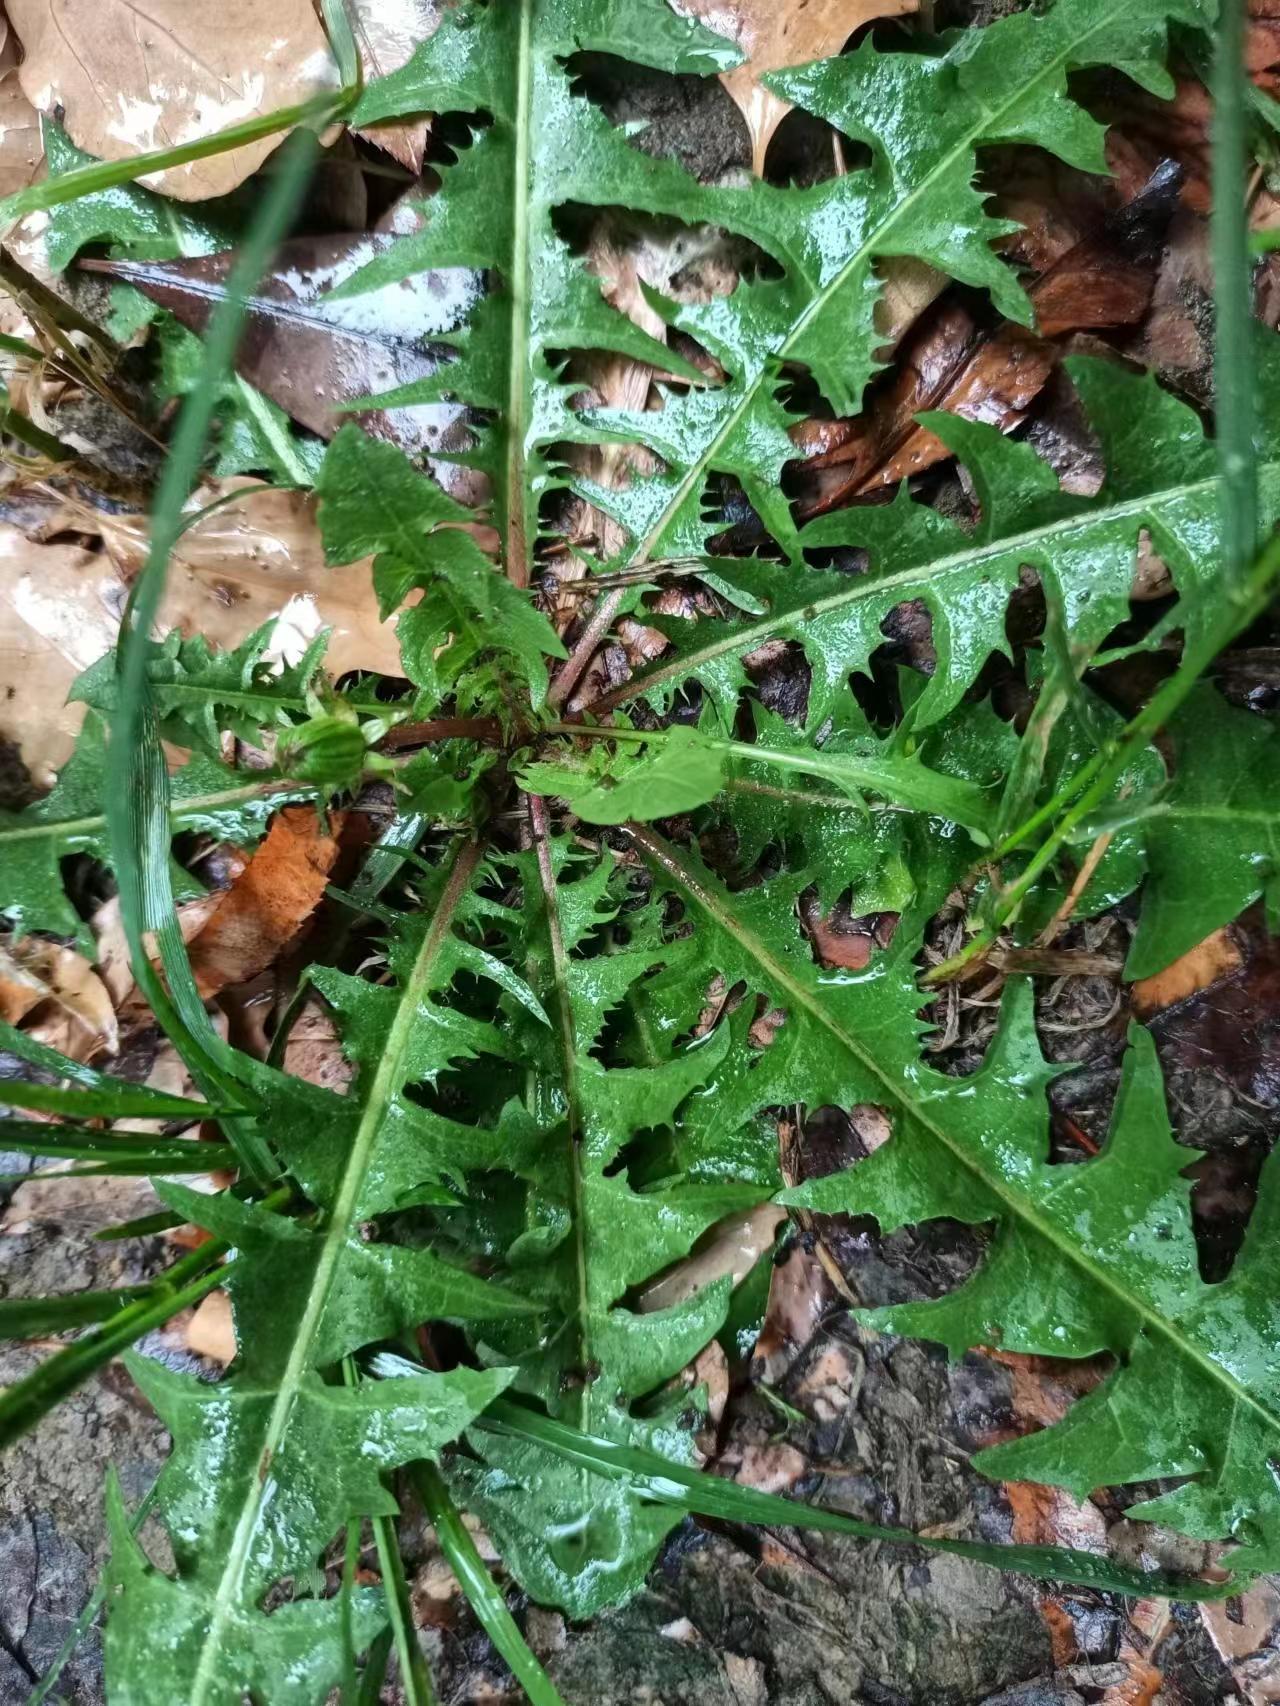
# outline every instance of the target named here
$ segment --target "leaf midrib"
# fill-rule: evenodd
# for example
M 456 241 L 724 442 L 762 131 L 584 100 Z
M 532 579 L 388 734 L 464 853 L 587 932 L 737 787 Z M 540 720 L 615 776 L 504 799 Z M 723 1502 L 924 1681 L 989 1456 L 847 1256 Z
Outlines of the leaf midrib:
M 630 568 L 647 560 L 654 542 L 695 487 L 704 480 L 716 456 L 754 402 L 770 373 L 770 361 L 782 362 L 806 330 L 857 268 L 872 261 L 904 214 L 910 211 L 959 160 L 977 148 L 992 122 L 1013 110 L 1038 85 L 1070 64 L 1081 46 L 1114 20 L 1105 17 L 1075 38 L 1029 82 L 1020 86 L 1008 102 L 993 109 L 979 102 L 981 117 L 939 161 L 915 189 L 895 205 L 891 213 L 807 305 L 788 334 L 765 359 L 725 423 L 681 481 L 656 522 L 628 556 L 625 567 Z
M 890 1103 L 899 1106 L 1004 1205 L 1008 1215 L 1046 1240 L 1064 1258 L 1164 1338 L 1215 1382 L 1259 1415 L 1273 1431 L 1280 1432 L 1280 1417 L 1245 1387 L 1231 1372 L 1183 1335 L 1178 1326 L 1132 1294 L 1103 1269 L 1096 1266 L 1051 1223 L 1042 1219 L 1030 1205 L 1004 1188 L 1003 1181 L 991 1177 L 968 1150 L 951 1139 L 944 1128 L 928 1117 L 920 1104 L 909 1101 L 902 1085 L 834 1019 L 825 1006 L 774 957 L 765 944 L 704 885 L 668 844 L 642 826 L 630 824 L 621 831 L 681 886 L 719 927 L 732 934 L 790 1000 L 814 1018 L 884 1088 Z
M 237 1520 L 217 1587 L 192 1686 L 191 1706 L 205 1706 L 221 1658 L 220 1642 L 240 1598 L 243 1576 L 265 1492 L 272 1480 L 268 1473 L 291 1419 L 293 1407 L 310 1367 L 314 1340 L 320 1325 L 383 1115 L 404 1080 L 405 1058 L 420 1016 L 418 1009 L 461 901 L 480 862 L 484 844 L 475 840 L 460 844 L 410 975 L 401 986 L 397 1009 L 357 1127 L 322 1240 L 306 1304 L 278 1385 L 264 1434 L 258 1474 Z
M 1162 507 L 1213 492 L 1221 481 L 1217 473 L 1197 481 L 1187 482 L 1081 513 L 1077 511 L 1032 529 L 878 577 L 859 577 L 840 591 L 755 620 L 623 684 L 583 708 L 583 712 L 600 713 L 674 679 L 683 679 L 700 667 L 729 652 L 750 650 L 785 630 L 792 622 L 813 620 L 856 603 L 959 573 L 965 574 L 1021 550 L 1029 554 L 1062 539 L 1129 520 L 1140 521 Z M 1260 480 L 1280 479 L 1280 460 L 1261 465 Z M 903 590 L 902 598 L 919 595 Z

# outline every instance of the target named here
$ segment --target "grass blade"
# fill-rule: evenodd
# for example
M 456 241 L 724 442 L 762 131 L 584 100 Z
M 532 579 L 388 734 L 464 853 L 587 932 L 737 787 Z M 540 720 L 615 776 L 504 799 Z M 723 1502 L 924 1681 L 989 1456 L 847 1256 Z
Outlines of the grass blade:
M 435 1464 L 421 1462 L 411 1466 L 410 1475 L 445 1556 L 490 1639 L 527 1695 L 532 1706 L 564 1706 L 563 1700 L 525 1640 L 447 1490 Z
M 39 182 L 0 200 L 0 232 L 30 213 L 47 210 L 89 194 L 119 186 L 155 172 L 219 154 L 293 127 L 313 124 L 321 127 L 344 112 L 354 101 L 359 91 L 351 87 L 246 120 L 205 137 L 161 150 L 154 150 L 121 160 L 97 162 Z
M 1223 1598 L 1240 1589 L 1234 1578 L 1218 1584 L 1115 1566 L 1107 1558 L 1074 1549 L 974 1542 L 918 1535 L 908 1530 L 863 1522 L 838 1512 L 747 1488 L 633 1447 L 587 1434 L 506 1399 L 495 1401 L 476 1426 L 535 1442 L 599 1475 L 633 1481 L 647 1497 L 697 1514 L 736 1522 L 824 1530 L 869 1540 L 944 1552 L 997 1568 L 1140 1597 L 1152 1595 L 1195 1601 Z M 408 1372 L 415 1365 L 385 1355 L 376 1360 L 380 1372 Z
M 1256 400 L 1252 339 L 1253 306 L 1245 192 L 1247 162 L 1246 75 L 1244 50 L 1245 0 L 1221 0 L 1213 68 L 1212 189 L 1211 241 L 1216 301 L 1215 428 L 1222 475 L 1222 576 L 1227 588 L 1240 584 L 1257 550 L 1258 492 L 1255 433 Z
M 107 756 L 107 820 L 120 894 L 121 912 L 137 984 L 198 1081 L 236 1097 L 234 1057 L 215 1032 L 198 991 L 177 920 L 168 861 L 170 806 L 167 770 L 151 703 L 147 670 L 150 635 L 162 595 L 169 556 L 184 523 L 183 507 L 199 470 L 224 380 L 232 365 L 248 297 L 266 269 L 272 251 L 288 229 L 315 152 L 315 135 L 304 129 L 289 140 L 229 279 L 227 295 L 209 320 L 198 381 L 180 413 L 153 506 L 152 533 L 146 564 L 134 587 L 117 648 L 119 695 Z M 227 1130 L 248 1169 L 261 1180 L 271 1177 L 272 1161 L 264 1139 L 243 1122 L 230 1121 Z M 164 970 L 164 983 L 154 969 L 147 948 L 148 934 L 155 940 Z

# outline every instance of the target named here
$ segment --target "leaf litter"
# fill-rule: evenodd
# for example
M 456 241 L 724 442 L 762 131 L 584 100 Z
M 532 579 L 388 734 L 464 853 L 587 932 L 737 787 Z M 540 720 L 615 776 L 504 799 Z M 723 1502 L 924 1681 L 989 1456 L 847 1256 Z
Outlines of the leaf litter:
M 482 554 L 513 543 L 512 498 L 483 436 L 489 394 L 469 370 L 459 384 L 448 384 L 453 342 L 481 298 L 478 263 L 459 264 L 460 248 L 441 243 L 442 265 L 388 271 L 406 236 L 404 255 L 430 256 L 431 220 L 406 220 L 400 236 L 339 232 L 287 243 L 251 303 L 236 366 L 242 378 L 308 434 L 331 440 L 347 409 L 376 391 L 409 387 L 409 395 L 384 408 L 356 412 L 359 427 L 408 451 L 465 510 L 447 510 L 433 497 L 414 497 L 416 521 L 442 550 L 467 520 L 476 556 L 436 610 L 439 591 L 423 562 L 405 561 L 387 546 L 387 533 L 343 508 L 355 469 L 387 513 L 410 494 L 400 463 L 373 461 L 343 439 L 321 477 L 319 525 L 313 499 L 299 492 L 273 491 L 241 474 L 207 481 L 192 507 L 250 493 L 199 520 L 177 544 L 160 631 L 204 636 L 226 652 L 267 622 L 275 623 L 252 689 L 262 689 L 263 670 L 289 670 L 322 626 L 337 628 L 327 654 L 330 682 L 341 682 L 352 670 L 387 676 L 389 702 L 411 682 L 416 714 L 503 716 L 509 707 L 484 698 L 484 624 L 503 621 L 478 588 Z M 1121 476 L 1094 435 L 1109 426 L 1104 414 L 1082 423 L 1078 404 L 1062 381 L 1062 353 L 1143 357 L 1163 374 L 1179 375 L 1175 310 L 1200 342 L 1180 372 L 1203 371 L 1209 348 L 1185 279 L 1170 278 L 1170 254 L 1183 245 L 1188 265 L 1204 271 L 1203 128 L 1196 83 L 1186 74 L 1172 109 L 1155 101 L 1139 115 L 1120 114 L 1108 146 L 1123 162 L 1116 190 L 1038 187 L 1031 227 L 1011 244 L 1039 245 L 1027 282 L 1036 329 L 1022 325 L 1001 285 L 992 284 L 998 306 L 966 284 L 950 286 L 944 265 L 901 270 L 892 257 L 879 263 L 888 283 L 859 335 L 891 369 L 862 399 L 830 367 L 830 352 L 812 351 L 819 389 L 828 395 L 788 398 L 784 418 L 769 420 L 767 401 L 757 423 L 776 434 L 766 456 L 785 485 L 796 523 L 816 516 L 844 517 L 827 534 L 807 534 L 801 547 L 837 555 L 837 568 L 847 573 L 865 566 L 859 556 L 884 536 L 875 512 L 900 480 L 909 479 L 916 506 L 966 529 L 987 523 L 987 507 L 1003 481 L 1007 500 L 1030 465 L 1006 459 L 986 439 L 965 438 L 944 421 L 982 422 L 1047 456 L 1066 492 L 1106 503 L 1106 488 L 1099 482 L 1133 475 L 1133 462 Z M 687 1380 L 712 1387 L 709 1439 L 722 1469 L 745 1485 L 783 1491 L 816 1469 L 835 1476 L 830 1428 L 850 1429 L 855 1474 L 875 1476 L 885 1440 L 874 1441 L 860 1408 L 866 1391 L 897 1390 L 888 1362 L 893 1344 L 868 1324 L 853 1326 L 843 1306 L 849 1296 L 903 1325 L 924 1318 L 915 1300 L 949 1291 L 981 1270 L 990 1235 L 952 1224 L 879 1236 L 869 1216 L 813 1212 L 796 1199 L 791 1229 L 766 1269 L 782 1208 L 770 1201 L 769 1135 L 781 1137 L 795 1166 L 782 1174 L 793 1193 L 842 1169 L 893 1155 L 891 1122 L 873 1102 L 828 1109 L 780 1105 L 797 1096 L 819 1095 L 828 1079 L 814 1071 L 808 1084 L 785 1064 L 805 1045 L 786 1002 L 769 1009 L 769 980 L 745 1000 L 729 973 L 704 1034 L 715 1047 L 732 1025 L 748 1032 L 759 1077 L 753 1113 L 767 1142 L 755 1164 L 767 1184 L 758 1206 L 729 1206 L 632 1281 L 638 1311 L 681 1309 L 687 1318 L 723 1289 L 740 1290 L 756 1268 L 768 1281 L 758 1300 L 747 1307 L 721 1364 L 709 1346 L 681 1362 Z M 1082 1058 L 1083 1070 L 1049 1087 L 1055 1153 L 1095 1154 L 1103 1141 L 1125 1049 L 1125 1017 L 1129 1002 L 1135 1011 L 1153 1015 L 1176 1132 L 1207 1146 L 1181 1101 L 1191 1073 L 1219 1073 L 1243 1098 L 1270 1095 L 1265 1037 L 1251 1065 L 1222 1017 L 1260 1000 L 1265 1011 L 1269 990 L 1265 936 L 1234 924 L 1267 885 L 1249 828 L 1253 802 L 1271 795 L 1269 740 L 1262 719 L 1236 720 L 1202 697 L 1193 759 L 1180 756 L 1174 731 L 1172 782 L 1156 811 L 1110 832 L 1095 887 L 1065 912 L 1054 943 L 1061 975 L 1050 978 L 1046 952 L 1036 999 L 1041 1040 L 1051 1060 Z M 722 234 L 682 248 L 602 219 L 588 247 L 607 300 L 653 343 L 615 332 L 619 347 L 603 355 L 589 346 L 563 369 L 576 387 L 577 423 L 564 413 L 555 417 L 566 436 L 582 440 L 570 455 L 585 477 L 575 481 L 574 506 L 565 505 L 568 548 L 554 546 L 554 585 L 547 586 L 556 628 L 571 648 L 580 648 L 585 611 L 572 587 L 586 554 L 605 575 L 626 569 L 640 507 L 686 455 L 699 393 L 675 356 L 711 386 L 736 379 L 730 353 L 714 337 L 714 318 L 725 302 L 757 290 L 768 314 L 754 262 Z M 736 493 L 728 467 L 710 484 L 702 517 L 686 514 L 652 538 L 667 541 L 671 560 L 637 562 L 637 587 L 665 572 L 702 563 L 705 583 L 691 593 L 632 594 L 606 642 L 584 659 L 580 690 L 566 701 L 572 709 L 627 698 L 640 730 L 661 731 L 674 686 L 685 690 L 677 716 L 713 739 L 715 709 L 734 702 L 748 679 L 751 695 L 766 710 L 779 706 L 793 733 L 807 718 L 816 730 L 835 703 L 813 665 L 828 641 L 799 627 L 746 655 L 746 671 L 737 677 L 693 656 L 706 623 L 760 617 L 763 575 L 732 560 L 750 553 L 776 554 L 779 546 L 799 574 L 807 560 L 798 555 L 792 527 L 771 499 L 762 469 L 749 466 Z M 723 875 L 746 909 L 756 884 L 765 892 L 778 876 L 769 859 L 808 844 L 806 877 L 826 876 L 821 853 L 844 843 L 846 855 L 834 868 L 845 889 L 823 893 L 823 882 L 777 891 L 804 921 L 819 997 L 838 1013 L 838 977 L 881 970 L 902 947 L 895 934 L 915 884 L 907 879 L 924 855 L 895 834 L 894 814 L 877 814 L 874 856 L 864 868 L 847 865 L 848 823 L 819 768 L 804 774 L 809 821 L 786 808 L 762 816 L 779 774 L 747 762 L 731 773 L 741 811 L 727 823 L 713 811 L 697 820 L 697 846 L 714 870 L 705 874 L 695 852 L 666 859 L 662 842 L 631 841 L 631 862 L 646 853 L 666 905 L 688 907 L 693 901 L 704 908 L 691 937 L 714 931 Z M 4 723 L 30 771 L 44 784 L 70 751 L 56 725 L 73 678 L 110 647 L 128 587 L 141 567 L 148 531 L 138 510 L 80 478 L 45 483 L 36 518 L 27 492 L 11 493 L 13 564 L 24 566 L 4 580 L 31 613 L 20 641 L 12 681 L 28 724 Z M 923 603 L 914 626 L 899 609 L 884 617 L 884 633 L 868 650 L 866 716 L 818 736 L 826 760 L 852 751 L 865 763 L 893 717 L 920 699 L 919 673 L 933 674 L 931 714 L 918 720 L 926 732 L 933 720 L 942 736 L 923 762 L 944 764 L 951 749 L 977 739 L 937 712 L 938 684 L 949 672 L 962 676 L 968 704 L 982 694 L 1020 726 L 1033 713 L 1037 684 L 1026 660 L 1036 652 L 1045 597 L 1072 596 L 1072 582 L 1042 587 L 1022 576 L 1004 589 L 1010 594 L 1008 634 L 999 616 L 960 662 L 939 636 L 955 611 Z M 318 953 L 331 923 L 324 892 L 330 885 L 342 812 L 330 815 L 327 829 L 313 804 L 292 805 L 275 818 L 257 853 L 222 873 L 228 879 L 207 901 L 184 900 L 183 908 L 202 908 L 189 957 L 207 995 L 265 977 L 271 983 L 307 922 L 323 912 Z M 721 30 L 726 25 L 751 56 L 743 70 L 720 73 L 748 118 L 748 153 L 762 176 L 766 151 L 794 97 L 811 101 L 822 114 L 822 96 L 786 68 L 836 53 L 866 24 L 898 18 L 900 25 L 880 29 L 876 52 L 891 51 L 892 30 L 916 27 L 911 8 L 811 6 L 803 14 L 695 8 Z M 1072 1406 L 1095 1390 L 1105 1366 L 1098 1359 L 1056 1363 L 1036 1353 L 989 1349 L 991 1380 L 982 1420 L 965 1433 L 969 1449 L 1012 1442 L 1072 1416 Z M 1143 1626 L 1140 1614 L 1114 1636 L 1113 1657 L 1098 1665 L 1095 1637 L 1078 1605 L 1050 1594 L 1040 1602 L 1065 1688 L 1080 1665 L 1117 1701 L 1148 1697 L 1182 1662 L 1170 1646 L 1167 1624 Z M 399 12 L 388 29 L 367 0 L 351 0 L 368 70 L 391 74 L 402 91 L 373 98 L 359 134 L 416 172 L 443 132 L 420 115 L 436 108 L 415 81 Z M 342 974 L 321 974 L 328 1007 L 310 1005 L 290 1035 L 283 1061 L 290 1072 L 312 1084 L 329 1084 L 349 1093 L 350 1064 L 338 1066 L 332 1012 L 342 1018 L 357 1069 L 357 1088 L 371 1070 L 378 1027 Z M 1092 1501 L 1014 1481 L 1001 1519 L 1014 1540 L 1124 1549 L 1123 1499 L 1097 1490 Z M 96 270 L 139 287 L 191 333 L 206 331 L 211 307 L 222 297 L 233 250 L 153 259 L 126 252 L 95 262 Z M 1009 967 L 1028 964 L 1031 948 L 1008 942 L 981 974 L 942 995 L 934 1009 L 946 1045 L 936 1058 L 947 1075 L 978 1070 L 984 1051 L 1001 1046 L 994 1005 Z M 675 1122 L 669 1150 L 634 1176 L 643 1193 L 674 1173 L 699 1188 L 719 1176 L 742 1183 L 743 1151 L 734 1157 L 716 1150 L 716 1133 L 689 1103 Z M 1254 1202 L 1242 1200 L 1240 1168 L 1220 1164 L 1232 1140 L 1212 1149 L 1217 1179 L 1206 1182 L 1202 1172 L 1192 1204 L 1202 1254 L 1215 1241 L 1240 1233 Z M 39 937 L 44 960 L 13 959 L 15 990 L 33 977 L 65 1023 L 85 1028 L 75 993 L 79 968 L 102 990 L 100 979 L 82 953 Z M 455 1489 L 486 1512 L 518 1580 L 552 1591 L 536 1540 L 515 1527 L 490 1488 L 459 1464 Z M 613 1070 L 668 1069 L 679 1056 L 654 1055 L 644 1042 L 655 1019 L 670 1032 L 688 999 L 667 1008 L 628 998 L 628 1023 L 638 1040 L 625 1043 L 610 1038 Z M 1157 659 L 1171 660 L 1159 601 L 1189 596 L 1176 525 L 1154 527 L 1151 549 L 1169 558 L 1154 575 Z M 1246 1653 L 1213 1610 L 1203 1613 L 1214 1645 L 1244 1687 L 1265 1689 L 1265 1666 L 1256 1653 L 1272 1625 L 1258 1610 L 1253 1646 Z M 235 1328 L 221 1290 L 200 1305 L 188 1341 L 224 1362 L 235 1347 Z M 1110 629 L 1141 647 L 1130 564 L 1104 592 L 1113 616 L 1087 641 L 1084 662 Z M 1206 881 L 1220 843 L 1198 841 L 1201 774 L 1215 810 L 1240 823 L 1229 866 Z M 443 800 L 474 761 L 470 752 L 433 770 L 429 750 L 418 758 L 419 779 L 400 785 L 412 804 L 419 786 L 425 799 Z M 665 828 L 679 842 L 691 833 L 687 816 L 704 810 L 705 795 L 651 795 L 645 816 L 668 819 Z M 158 186 L 187 200 L 233 186 L 223 167 L 239 173 L 236 153 L 175 183 L 171 175 Z M 388 994 L 402 975 L 366 928 L 357 935 L 372 989 Z M 531 849 L 517 838 L 505 884 L 487 895 L 484 907 L 533 890 Z M 1103 704 L 1141 694 L 1142 652 L 1112 664 L 1106 676 Z M 1012 208 L 1021 173 L 1034 183 L 1035 170 L 1024 149 L 1000 160 L 998 204 Z M 608 792 L 629 789 L 643 801 L 651 783 L 610 756 L 596 773 Z M 1265 8 L 1257 8 L 1250 57 L 1264 87 L 1273 56 Z M 476 1087 L 448 1087 L 459 1068 L 455 1057 L 434 1084 L 447 1086 L 434 1120 L 453 1119 Z M 516 1172 L 545 1215 L 557 1206 L 557 1196 L 531 1161 L 516 1161 Z M 1209 1557 L 1150 1529 L 1146 1543 L 1194 1571 Z M 530 450 L 535 476 L 524 498 L 554 495 L 558 465 Z M 705 1078 L 735 1120 L 753 1092 L 738 1091 L 729 1075 Z M 962 912 L 943 913 L 932 928 L 940 961 L 956 947 L 954 928 Z M 372 293 L 336 297 L 327 293 L 363 268 L 382 281 Z M 440 9 L 425 5 L 412 10 L 415 41 L 427 41 L 441 24 Z M 839 145 L 822 161 L 820 181 L 860 170 Z M 599 920 L 620 902 L 629 868 L 621 865 L 622 887 L 599 886 L 592 903 Z M 90 153 L 113 150 L 73 118 L 73 101 L 66 119 L 74 141 Z M 711 225 L 734 210 L 712 184 L 700 203 Z M 224 731 L 225 756 L 262 763 L 241 734 Z M 881 754 L 882 774 L 902 786 L 908 753 Z M 617 945 L 652 977 L 656 947 Z M 759 746 L 782 746 L 786 730 L 773 729 L 767 742 L 758 706 L 751 710 Z M 757 974 L 728 945 L 709 964 Z M 1135 932 L 1131 896 L 1145 870 L 1149 892 Z M 903 1397 L 921 1405 L 933 1374 L 903 1384 Z M 973 1358 L 954 1377 L 950 1409 L 960 1409 Z M 490 1466 L 520 1474 L 520 1461 L 485 1446 Z M 466 1004 L 437 1006 L 458 1024 L 479 1023 Z M 774 212 L 760 211 L 754 235 L 778 239 Z M 69 1030 L 36 1033 L 76 1058 Z M 387 782 L 364 782 L 385 822 Z M 925 1532 L 947 1528 L 928 1515 L 928 1501 L 915 1485 Z M 17 1020 L 25 1025 L 41 1008 L 14 995 Z M 642 702 L 647 670 L 666 669 L 668 685 L 657 684 Z M 600 437 L 578 429 L 599 410 L 609 427 Z M 511 657 L 528 670 L 526 643 L 512 633 Z M 293 59 L 311 42 L 310 22 L 294 35 Z M 1239 1129 L 1241 1101 L 1228 1108 L 1222 1132 Z M 839 827 L 824 844 L 817 818 L 830 813 Z M 1242 778 L 1223 804 L 1219 785 L 1224 774 Z M 447 1220 L 429 1194 L 415 1211 Z M 925 518 L 896 515 L 900 528 L 934 526 Z M 79 587 L 78 615 L 66 622 L 68 595 Z M 1251 1167 L 1255 1184 L 1265 1144 L 1253 1146 Z M 1062 889 L 1045 897 L 1055 916 L 1062 912 Z M 367 591 L 371 555 L 380 612 Z M 456 941 L 474 948 L 474 919 Z M 134 994 L 130 1024 L 147 1024 Z M 576 762 L 604 749 L 580 742 Z M 620 1425 L 603 1407 L 598 1425 L 607 1430 Z M 945 899 L 946 882 L 933 884 L 934 908 Z M 504 1354 L 528 1356 L 516 1337 Z M 939 410 L 926 424 L 914 420 L 923 409 Z M 400 607 L 400 634 L 385 620 Z M 1137 686 L 1116 686 L 1126 667 Z M 720 855 L 717 834 L 737 841 Z M 1128 959 L 1126 994 L 1116 970 Z M 623 759 L 636 760 L 635 749 L 618 742 Z M 1071 975 L 1073 965 L 1112 968 Z M 488 945 L 508 927 L 494 921 Z M 1225 672 L 1251 667 L 1225 658 Z M 947 715 L 965 715 L 957 695 Z M 64 619 L 61 633 L 51 613 L 56 604 Z M 489 1055 L 495 1036 L 485 1036 L 481 1056 Z M 759 79 L 784 73 L 770 90 Z M 322 550 L 343 566 L 323 567 Z M 590 935 L 571 945 L 588 954 Z M 1181 156 L 1181 176 L 1164 162 Z M 1013 641 L 1014 662 L 998 656 Z M 352 457 L 350 476 L 336 458 Z M 39 694 L 26 684 L 39 671 Z

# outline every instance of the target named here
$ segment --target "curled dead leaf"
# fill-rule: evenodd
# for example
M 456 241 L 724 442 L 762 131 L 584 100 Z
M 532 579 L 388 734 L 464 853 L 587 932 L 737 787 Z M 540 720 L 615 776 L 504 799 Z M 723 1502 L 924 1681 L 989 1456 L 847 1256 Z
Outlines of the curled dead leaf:
M 29 185 L 38 175 L 44 156 L 39 117 L 21 86 L 16 42 L 6 20 L 0 18 L 3 38 L 0 42 L 0 195 L 7 196 Z
M 119 1037 L 116 1016 L 106 985 L 87 959 L 72 949 L 40 938 L 30 937 L 0 945 L 0 1018 L 13 1025 L 25 1020 L 24 1028 L 37 1039 L 75 1060 L 87 1061 L 102 1052 L 117 1053 Z
M 199 989 L 206 998 L 229 986 L 243 983 L 265 969 L 302 928 L 320 901 L 339 852 L 337 833 L 345 814 L 332 813 L 328 830 L 323 827 L 313 806 L 287 807 L 276 815 L 268 834 L 191 945 L 190 959 Z
M 430 38 L 438 26 L 444 11 L 444 0 L 400 0 L 390 5 L 384 0 L 345 0 L 345 6 L 358 46 L 366 79 L 381 77 L 401 68 L 411 57 L 418 44 Z M 430 118 L 380 123 L 357 131 L 417 176 L 422 172 L 426 141 L 430 131 Z
M 208 1294 L 196 1307 L 186 1325 L 185 1334 L 186 1346 L 193 1353 L 226 1366 L 235 1359 L 237 1344 L 230 1300 L 225 1290 L 219 1289 Z

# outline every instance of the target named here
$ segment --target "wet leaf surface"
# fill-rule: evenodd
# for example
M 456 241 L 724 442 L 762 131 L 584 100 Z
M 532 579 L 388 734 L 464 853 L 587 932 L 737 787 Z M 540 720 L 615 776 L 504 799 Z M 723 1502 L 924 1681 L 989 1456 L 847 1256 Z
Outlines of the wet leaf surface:
M 385 251 L 394 238 L 357 234 L 294 239 L 282 246 L 249 303 L 236 366 L 241 375 L 307 428 L 329 439 L 346 418 L 355 418 L 366 430 L 414 452 L 459 451 L 467 444 L 464 409 L 442 402 L 346 414 L 344 404 L 429 377 L 440 366 L 440 355 L 432 353 L 430 340 L 455 330 L 480 293 L 476 276 L 464 269 L 428 271 L 353 298 L 330 301 L 330 293 Z M 200 334 L 220 299 L 237 255 L 231 250 L 177 261 L 88 261 L 82 265 L 132 285 Z M 437 464 L 448 485 L 466 493 L 465 471 Z

